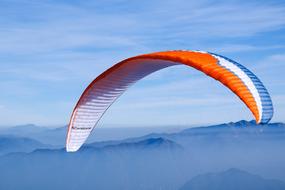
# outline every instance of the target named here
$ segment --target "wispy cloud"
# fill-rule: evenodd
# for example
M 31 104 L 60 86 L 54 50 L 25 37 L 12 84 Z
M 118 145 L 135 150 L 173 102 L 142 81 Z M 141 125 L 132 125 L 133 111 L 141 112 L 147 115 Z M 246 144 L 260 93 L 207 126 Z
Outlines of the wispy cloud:
M 268 56 L 267 56 L 261 60 L 256 63 L 256 70 L 261 73 L 264 74 L 271 76 L 278 74 L 278 78 L 280 79 L 281 78 L 285 79 L 285 76 L 283 75 L 282 74 L 285 68 L 285 53 L 283 54 L 274 54 L 274 53 Z M 280 81 L 282 80 L 278 80 Z
M 166 1 L 159 1 L 142 4 L 143 7 L 137 11 L 123 11 L 119 8 L 110 10 L 101 10 L 101 7 L 89 2 L 90 6 L 86 2 L 78 4 L 46 2 L 44 3 L 31 1 L 15 2 L 9 7 L 2 6 L 3 13 L 0 35 L 1 43 L 0 52 L 7 53 L 20 53 L 31 54 L 45 52 L 56 53 L 60 50 L 83 48 L 96 48 L 100 49 L 111 48 L 138 48 L 138 50 L 146 48 L 151 44 L 158 41 L 162 44 L 192 39 L 197 42 L 200 39 L 212 39 L 216 37 L 230 38 L 241 36 L 249 36 L 264 32 L 271 31 L 284 27 L 285 7 L 270 4 L 262 6 L 256 3 L 242 3 L 237 2 L 219 3 L 213 3 L 209 1 L 193 2 L 185 1 L 181 1 L 176 2 Z M 119 2 L 130 10 L 134 9 L 139 5 L 135 3 Z M 110 1 L 110 4 L 104 3 L 104 6 L 112 6 Z M 18 11 L 16 15 L 14 14 L 16 10 Z
M 106 1 L 65 1 L 5 0 L 0 2 L 0 86 L 4 93 L 0 97 L 0 105 L 11 101 L 11 97 L 21 96 L 14 100 L 19 106 L 5 108 L 10 110 L 5 113 L 5 117 L 9 118 L 8 114 L 24 113 L 30 121 L 55 122 L 62 121 L 59 113 L 50 114 L 51 109 L 61 110 L 63 115 L 68 115 L 71 108 L 70 102 L 75 102 L 87 84 L 107 68 L 125 58 L 142 53 L 171 49 L 198 49 L 211 51 L 241 58 L 251 68 L 268 84 L 273 81 L 272 89 L 273 93 L 281 94 L 285 91 L 277 90 L 273 85 L 282 80 L 282 76 L 278 76 L 284 65 L 284 36 L 282 32 L 285 26 L 285 5 L 281 2 L 269 2 L 249 1 L 245 2 L 235 1 L 213 1 L 209 0 L 197 1 L 180 0 L 176 1 L 146 1 L 142 2 L 120 0 Z M 211 80 L 195 71 L 180 67 L 159 72 L 146 78 L 143 82 L 139 83 L 126 94 L 130 99 L 131 104 L 123 100 L 125 108 L 132 105 L 142 109 L 149 106 L 164 109 L 167 105 L 172 106 L 203 104 L 214 107 L 220 100 L 215 94 L 223 98 L 224 104 L 228 104 L 231 98 L 221 86 L 212 86 Z M 31 110 L 25 113 L 26 105 L 33 105 L 42 111 Z M 209 87 L 215 95 L 208 97 L 201 97 L 201 93 L 209 93 Z M 135 103 L 135 97 L 141 97 L 141 103 Z M 140 94 L 153 95 L 153 99 L 144 97 Z M 24 117 L 16 116 L 20 121 Z M 273 32 L 276 42 L 272 40 Z M 174 94 L 181 91 L 181 95 Z M 41 105 L 47 109 L 40 109 Z M 18 111 L 11 111 L 17 107 Z M 159 94 L 160 98 L 155 96 Z
M 225 53 L 242 52 L 254 52 L 258 51 L 259 52 L 271 50 L 271 51 L 274 50 L 285 49 L 285 45 L 270 45 L 262 46 L 246 44 L 224 44 L 226 45 L 221 45 L 217 46 L 217 45 L 215 46 L 206 48 L 206 49 L 221 53 Z
M 228 107 L 230 104 L 234 102 L 233 99 L 230 98 L 226 96 L 222 97 L 221 96 L 211 97 L 213 96 L 201 98 L 193 97 L 169 97 L 163 96 L 165 97 L 159 97 L 151 98 L 142 101 L 141 99 L 137 100 L 140 102 L 134 102 L 132 101 L 121 106 L 117 106 L 113 109 L 124 111 L 122 110 L 127 110 L 131 108 L 134 109 L 142 109 L 140 110 L 149 109 L 158 109 L 156 110 L 164 109 L 181 108 L 186 108 L 190 106 L 193 108 L 198 106 L 201 107 L 206 107 L 208 108 L 214 106 L 224 107 Z

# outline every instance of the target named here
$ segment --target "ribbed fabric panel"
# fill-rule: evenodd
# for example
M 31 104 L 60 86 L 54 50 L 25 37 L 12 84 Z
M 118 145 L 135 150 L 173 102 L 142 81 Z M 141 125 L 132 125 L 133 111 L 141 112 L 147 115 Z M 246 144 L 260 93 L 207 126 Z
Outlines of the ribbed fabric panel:
M 171 61 L 155 60 L 145 60 L 139 60 L 129 61 L 126 66 L 122 66 L 112 72 L 105 77 L 95 83 L 91 88 L 87 89 L 74 111 L 71 121 L 72 126 L 71 127 L 67 139 L 67 151 L 77 151 L 79 148 L 85 141 L 94 127 L 100 119 L 104 113 L 110 106 L 126 89 L 139 80 L 148 75 L 156 71 L 177 64 Z
M 242 65 L 226 57 L 216 54 L 210 53 L 212 54 L 219 57 L 224 59 L 233 64 L 242 70 L 246 75 L 246 76 L 250 78 L 252 83 L 253 83 L 257 93 L 255 93 L 255 96 L 259 95 L 258 96 L 257 100 L 260 101 L 260 123 L 267 123 L 272 119 L 274 111 L 273 108 L 273 106 L 271 98 L 267 90 L 263 84 L 258 78 L 257 76 L 252 73 L 252 72 Z M 242 80 L 246 82 L 243 77 Z M 252 90 L 252 88 L 248 88 L 251 90 Z

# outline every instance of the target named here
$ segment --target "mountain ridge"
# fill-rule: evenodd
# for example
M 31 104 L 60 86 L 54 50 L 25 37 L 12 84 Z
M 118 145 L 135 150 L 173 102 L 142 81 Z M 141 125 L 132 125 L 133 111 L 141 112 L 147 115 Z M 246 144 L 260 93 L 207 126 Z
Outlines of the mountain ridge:
M 280 180 L 270 179 L 265 179 L 258 175 L 234 168 L 231 168 L 227 170 L 222 172 L 212 173 L 201 174 L 194 177 L 183 185 L 179 190 L 269 190 L 267 189 L 274 190 L 285 190 L 285 182 Z
M 113 147 L 120 145 L 126 145 L 130 146 L 131 143 L 135 144 L 135 143 L 149 139 L 157 139 L 170 140 L 174 144 L 173 146 L 177 145 L 177 147 L 183 147 L 184 145 L 178 142 L 179 139 L 183 138 L 189 141 L 198 139 L 200 143 L 202 139 L 206 140 L 211 137 L 215 136 L 215 143 L 226 138 L 231 138 L 234 140 L 242 139 L 244 137 L 249 136 L 257 139 L 266 138 L 274 133 L 274 140 L 283 139 L 285 134 L 285 124 L 281 123 L 274 123 L 263 125 L 259 125 L 255 124 L 255 121 L 246 121 L 242 120 L 240 121 L 208 126 L 191 128 L 185 129 L 179 132 L 173 133 L 152 133 L 145 135 L 137 137 L 132 137 L 121 140 L 111 140 L 87 143 L 82 148 L 86 147 L 101 148 L 108 146 Z M 40 135 L 50 139 L 50 141 L 60 139 L 63 143 L 65 139 L 65 131 L 62 130 L 62 128 L 54 128 L 51 133 L 45 129 L 45 131 Z M 36 139 L 31 138 L 27 137 L 19 136 L 19 138 L 27 138 L 38 142 L 38 148 L 33 145 L 34 149 L 39 149 L 45 147 L 59 148 L 64 148 L 64 144 L 60 146 L 56 146 L 44 143 Z M 58 136 L 53 136 L 53 132 L 59 130 L 64 133 L 62 137 Z M 4 135 L 0 133 L 0 139 L 5 136 L 9 139 L 9 134 L 4 133 Z M 14 136 L 13 132 L 11 137 L 15 140 L 18 136 Z M 30 128 L 30 127 L 34 128 L 34 125 L 27 125 L 26 127 Z M 9 153 L 14 151 L 6 151 Z M 15 128 L 12 129 L 15 130 Z
M 0 135 L 0 155 L 2 155 L 14 152 L 30 152 L 36 149 L 41 148 L 51 148 L 52 146 L 44 144 L 36 140 L 30 138 L 24 137 L 19 137 L 11 135 Z

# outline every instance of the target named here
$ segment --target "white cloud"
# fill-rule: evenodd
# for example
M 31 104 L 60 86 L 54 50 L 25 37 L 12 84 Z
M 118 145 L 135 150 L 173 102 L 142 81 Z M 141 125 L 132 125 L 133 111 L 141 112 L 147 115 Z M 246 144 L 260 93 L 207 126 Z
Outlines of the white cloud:
M 285 7 L 277 4 L 265 3 L 236 2 L 188 1 L 184 0 L 174 1 L 154 1 L 144 2 L 124 1 L 80 1 L 76 2 L 40 1 L 14 1 L 1 1 L 9 6 L 0 6 L 0 57 L 1 89 L 6 91 L 8 95 L 28 97 L 33 97 L 33 104 L 40 104 L 47 99 L 46 107 L 52 101 L 59 102 L 69 96 L 79 95 L 84 87 L 99 74 L 112 65 L 125 58 L 139 54 L 154 51 L 177 48 L 201 49 L 223 53 L 271 50 L 285 48 L 281 44 L 262 46 L 243 40 L 231 44 L 231 39 L 243 39 L 283 28 L 285 24 Z M 231 101 L 224 96 L 212 96 L 205 99 L 196 94 L 189 98 L 185 98 L 185 93 L 197 90 L 206 91 L 212 88 L 208 78 L 196 73 L 184 73 L 183 69 L 169 69 L 146 78 L 144 85 L 129 91 L 127 95 L 134 98 L 139 94 L 155 95 L 154 99 L 142 97 L 140 104 L 133 101 L 124 104 L 126 109 L 130 106 L 136 106 L 139 110 L 148 107 L 162 108 L 168 106 L 176 106 L 204 104 L 214 107 L 223 98 L 222 103 L 227 104 Z M 269 56 L 262 62 L 250 65 L 266 83 L 274 82 L 273 86 L 279 82 L 281 87 L 283 75 L 278 77 L 272 77 L 276 72 L 276 67 L 280 68 L 277 74 L 283 69 L 285 58 L 282 53 Z M 70 106 L 59 104 L 53 104 L 54 108 L 43 109 L 39 113 L 33 110 L 17 117 L 24 121 L 33 119 L 33 113 L 37 121 L 47 121 L 51 118 L 45 117 L 50 110 Z M 170 94 L 180 91 L 184 94 L 175 98 Z M 48 100 L 54 93 L 58 94 L 57 100 Z M 19 102 L 19 110 L 25 110 L 24 103 Z M 19 113 L 11 110 L 4 115 Z M 50 88 L 55 84 L 63 88 Z M 171 80 L 160 83 L 165 77 Z M 61 118 L 59 115 L 55 120 L 59 122 Z M 191 74 L 188 79 L 184 80 L 187 74 Z M 25 114 L 29 115 L 25 120 Z
M 212 39 L 216 37 L 225 37 L 248 36 L 263 32 L 276 30 L 285 26 L 285 8 L 281 6 L 268 4 L 262 6 L 252 3 L 211 3 L 206 1 L 198 3 L 186 1 L 171 2 L 158 1 L 144 5 L 144 10 L 139 10 L 136 12 L 121 11 L 114 9 L 112 13 L 108 12 L 100 11 L 100 7 L 94 7 L 94 9 L 88 9 L 87 5 L 83 6 L 68 4 L 31 3 L 26 1 L 23 3 L 16 3 L 15 6 L 23 6 L 31 11 L 30 15 L 20 8 L 15 19 L 10 15 L 3 18 L 0 34 L 0 52 L 5 53 L 18 53 L 32 54 L 44 52 L 58 53 L 57 51 L 76 48 L 89 47 L 95 47 L 99 49 L 110 48 L 136 48 L 139 50 L 144 50 L 154 41 L 158 41 L 162 44 L 175 42 L 172 40 L 184 41 L 189 40 L 199 41 L 199 39 Z M 24 15 L 28 21 L 24 26 L 19 17 Z M 136 4 L 130 4 L 129 9 L 135 8 Z
M 217 45 L 210 47 L 204 49 L 206 50 L 210 50 L 221 53 L 225 53 L 240 52 L 251 52 L 251 53 L 255 51 L 274 50 L 279 49 L 284 49 L 285 47 L 285 45 L 273 45 L 259 46 L 255 45 L 241 44 L 225 44 L 223 45 Z
M 277 74 L 281 77 L 284 75 L 280 75 L 284 71 L 285 67 L 285 54 L 272 54 L 268 56 L 267 56 L 261 60 L 256 63 L 256 70 L 263 73 L 267 73 L 271 75 L 272 75 L 272 72 L 279 73 Z
M 169 97 L 164 97 L 166 96 L 162 97 L 150 98 L 142 101 L 138 100 L 140 102 L 131 102 L 120 106 L 116 106 L 115 109 L 118 110 L 127 110 L 131 108 L 132 109 L 140 109 L 142 110 L 152 108 L 156 108 L 157 110 L 161 109 L 170 108 L 184 107 L 185 108 L 188 106 L 197 107 L 197 106 L 201 107 L 205 107 L 207 108 L 215 106 L 223 107 L 229 105 L 230 103 L 234 103 L 233 99 L 223 96 L 225 97 L 203 97 L 205 98 L 190 97 L 184 98 L 186 97 L 175 97 L 177 98 Z

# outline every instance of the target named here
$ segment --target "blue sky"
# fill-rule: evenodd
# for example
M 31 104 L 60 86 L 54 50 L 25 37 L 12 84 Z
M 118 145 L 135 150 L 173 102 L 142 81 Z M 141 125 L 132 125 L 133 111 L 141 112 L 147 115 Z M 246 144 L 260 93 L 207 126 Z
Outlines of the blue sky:
M 285 2 L 279 1 L 186 1 L 181 0 L 169 1 L 165 0 L 151 1 L 127 1 L 121 0 L 105 1 L 25 0 L 0 0 L 0 126 L 33 123 L 47 126 L 66 124 L 69 120 L 71 112 L 80 95 L 89 83 L 104 70 L 123 59 L 139 54 L 157 51 L 177 49 L 202 50 L 214 52 L 224 55 L 237 61 L 249 68 L 261 79 L 271 94 L 275 110 L 273 121 L 285 121 L 285 18 Z M 191 125 L 226 122 L 244 119 L 253 119 L 252 115 L 235 95 L 214 80 L 209 78 L 193 69 L 181 66 L 177 66 L 156 73 L 139 82 L 123 95 L 109 110 L 103 118 L 100 123 L 105 125 L 132 126 L 159 125 Z

